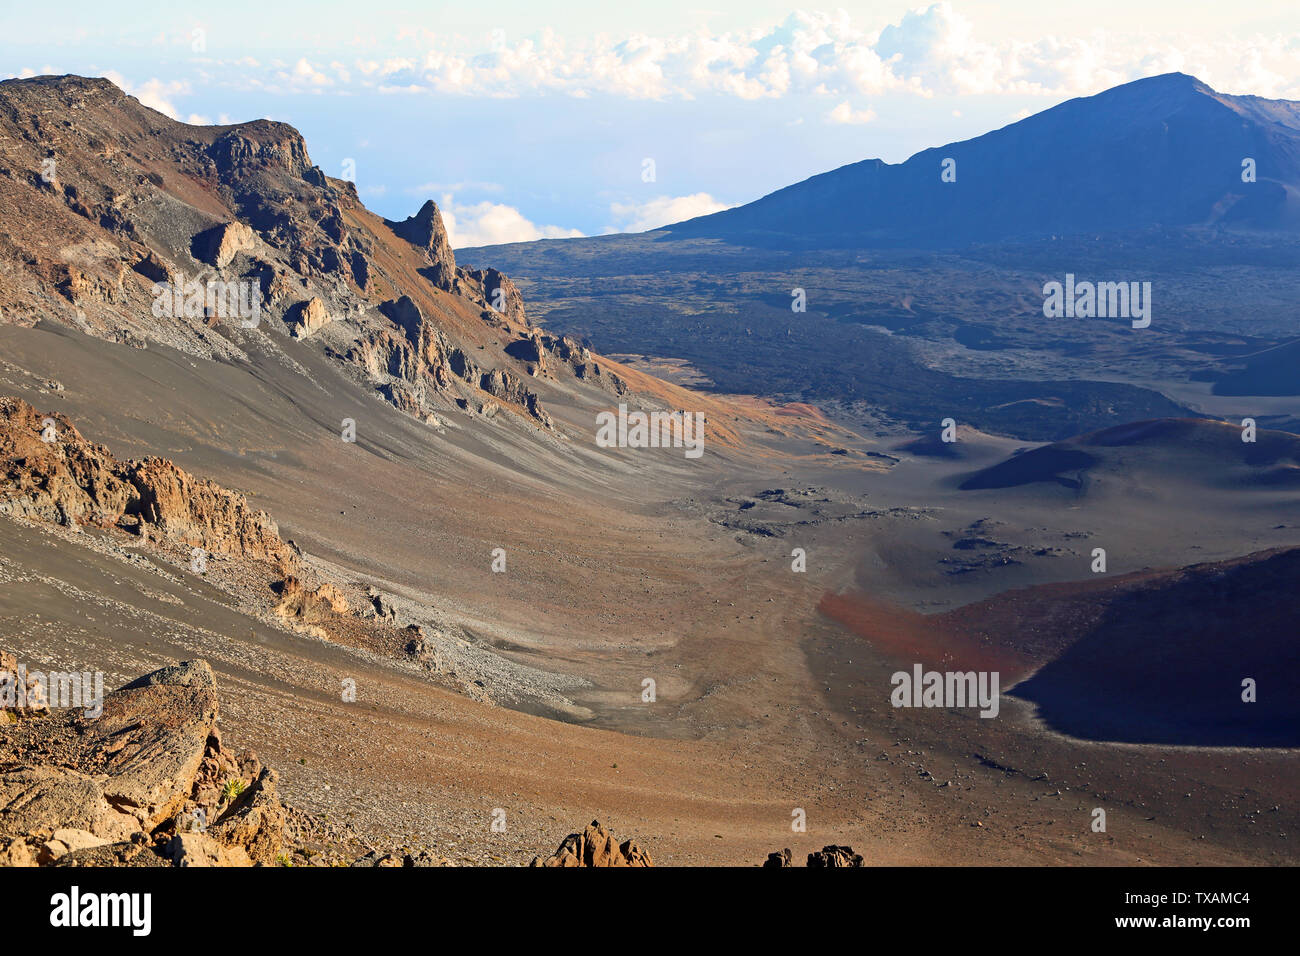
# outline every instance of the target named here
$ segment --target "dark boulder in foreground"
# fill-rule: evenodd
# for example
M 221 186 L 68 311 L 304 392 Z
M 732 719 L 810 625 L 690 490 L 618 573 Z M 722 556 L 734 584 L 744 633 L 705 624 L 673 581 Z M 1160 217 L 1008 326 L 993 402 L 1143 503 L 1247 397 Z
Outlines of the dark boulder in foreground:
M 808 854 L 807 867 L 815 868 L 864 867 L 863 856 L 854 853 L 851 846 L 826 845 L 822 850 Z M 791 849 L 786 848 L 780 851 L 770 853 L 762 866 L 766 868 L 781 868 L 793 866 Z

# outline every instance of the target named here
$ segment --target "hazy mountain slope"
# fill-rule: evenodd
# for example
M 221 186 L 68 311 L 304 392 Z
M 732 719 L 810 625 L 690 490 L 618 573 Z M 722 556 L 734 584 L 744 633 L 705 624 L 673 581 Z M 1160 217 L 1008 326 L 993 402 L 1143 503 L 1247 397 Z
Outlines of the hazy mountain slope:
M 742 206 L 668 227 L 672 237 L 713 237 L 759 245 L 939 245 L 1209 224 L 1293 232 L 1300 230 L 1300 103 L 1221 95 L 1193 77 L 1175 73 L 1135 81 L 1090 97 L 1077 98 L 975 139 L 926 150 L 895 166 L 871 159 L 815 176 Z M 1248 157 L 1255 160 L 1257 182 L 1242 182 L 1242 161 Z M 941 180 L 942 162 L 955 159 L 955 182 Z
M 922 152 L 899 166 L 871 160 L 819 175 L 738 208 L 646 233 L 512 244 L 460 251 L 462 257 L 506 267 L 528 293 L 536 319 L 614 354 L 637 352 L 683 363 L 724 393 L 756 388 L 775 395 L 868 408 L 886 421 L 928 431 L 946 415 L 989 432 L 1032 440 L 1055 440 L 1128 421 L 1200 414 L 1232 421 L 1251 416 L 1272 428 L 1296 428 L 1292 397 L 1300 390 L 1293 357 L 1300 239 L 1293 198 L 1300 175 L 1300 103 L 1219 94 L 1192 77 L 1169 73 L 1070 101 L 975 139 Z M 1071 275 L 1085 282 L 1136 282 L 1149 291 L 1150 326 L 1134 329 L 1127 316 L 1080 318 L 1045 315 L 1045 286 Z M 955 159 L 955 182 L 942 181 L 945 158 Z M 1243 159 L 1253 159 L 1256 182 L 1243 182 Z

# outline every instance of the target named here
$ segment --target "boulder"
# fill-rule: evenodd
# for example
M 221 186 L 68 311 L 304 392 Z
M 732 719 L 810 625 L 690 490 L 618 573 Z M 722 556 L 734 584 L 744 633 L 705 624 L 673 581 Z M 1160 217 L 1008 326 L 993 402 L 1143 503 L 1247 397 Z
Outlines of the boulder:
M 143 829 L 151 830 L 180 811 L 191 791 L 217 717 L 216 681 L 207 662 L 197 660 L 163 668 L 143 677 L 104 697 L 103 716 L 89 724 L 87 756 L 108 773 L 103 795 L 114 805 L 138 818 Z
M 572 833 L 565 838 L 552 856 L 544 860 L 536 856 L 530 865 L 545 867 L 648 867 L 654 865 L 650 856 L 630 839 L 619 845 L 611 832 L 600 825 L 598 821 L 594 821 L 580 833 Z
M 124 840 L 140 828 L 134 816 L 118 811 L 107 799 L 104 785 L 99 779 L 66 767 L 28 765 L 13 768 L 0 775 L 0 837 L 24 839 L 30 835 L 51 835 L 58 830 L 83 831 L 106 840 Z
M 278 798 L 278 777 L 249 751 L 236 757 L 223 747 L 217 726 L 216 682 L 210 667 L 202 660 L 171 665 L 146 675 L 104 697 L 102 716 L 90 720 L 73 710 L 0 730 L 0 780 L 0 865 L 118 866 L 123 865 L 245 866 L 274 864 L 283 851 L 288 814 Z
M 286 621 L 309 624 L 328 621 L 337 616 L 349 614 L 350 607 L 346 597 L 332 584 L 325 582 L 313 588 L 306 585 L 295 575 L 290 575 L 281 583 L 279 599 L 274 609 L 275 614 Z
M 207 829 L 207 834 L 229 848 L 242 852 L 255 863 L 272 866 L 282 850 L 286 814 L 277 794 L 278 776 L 274 770 L 263 768 L 257 779 L 240 794 L 221 817 Z
M 227 846 L 206 834 L 197 832 L 185 832 L 174 835 L 164 848 L 164 856 L 178 867 L 246 867 L 252 865 L 252 861 L 242 848 Z
M 257 237 L 251 228 L 243 223 L 236 221 L 217 226 L 196 236 L 193 243 L 195 257 L 222 270 L 237 254 L 254 249 L 257 244 Z
M 371 608 L 365 610 L 373 613 L 363 613 L 362 617 L 377 617 L 380 621 L 396 622 L 397 610 L 389 598 L 372 585 L 368 590 L 368 596 L 371 602 Z
M 71 852 L 96 848 L 108 845 L 111 841 L 100 838 L 85 830 L 66 828 L 56 829 L 50 839 L 43 844 L 44 855 L 48 854 L 48 860 L 52 862 Z
M 0 868 L 17 867 L 34 867 L 38 865 L 36 855 L 24 839 L 0 839 Z
M 38 681 L 28 681 L 25 669 L 20 667 L 16 656 L 7 652 L 0 651 L 0 723 L 8 723 L 10 715 L 15 719 L 48 713 L 48 706 L 45 697 L 44 689 Z
M 289 321 L 291 328 L 291 335 L 297 339 L 305 339 L 331 321 L 324 304 L 320 298 L 313 297 L 310 299 L 296 304 L 291 308 Z
M 854 853 L 850 846 L 827 845 L 820 851 L 809 853 L 807 860 L 807 866 L 820 868 L 843 867 L 864 867 L 863 856 Z
M 151 844 L 144 834 L 136 834 L 132 840 L 73 850 L 53 861 L 51 865 L 58 867 L 162 867 L 171 865 L 167 859 L 154 852 Z

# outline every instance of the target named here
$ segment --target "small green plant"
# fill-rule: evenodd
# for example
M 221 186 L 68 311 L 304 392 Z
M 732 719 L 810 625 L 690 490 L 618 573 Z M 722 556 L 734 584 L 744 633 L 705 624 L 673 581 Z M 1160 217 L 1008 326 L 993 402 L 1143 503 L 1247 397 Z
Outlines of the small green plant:
M 275 860 L 276 866 L 287 867 L 293 867 L 294 863 L 288 854 L 284 853 L 281 853 L 276 856 Z
M 228 803 L 240 796 L 246 788 L 245 782 L 240 778 L 231 778 L 224 784 L 221 794 L 221 802 Z

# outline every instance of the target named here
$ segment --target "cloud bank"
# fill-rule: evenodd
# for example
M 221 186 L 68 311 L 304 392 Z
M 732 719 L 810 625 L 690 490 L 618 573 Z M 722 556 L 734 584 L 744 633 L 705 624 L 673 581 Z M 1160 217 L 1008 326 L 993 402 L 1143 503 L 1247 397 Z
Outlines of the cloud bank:
M 463 39 L 422 34 L 402 38 L 402 54 L 382 58 L 304 57 L 262 63 L 249 57 L 227 64 L 209 60 L 208 80 L 277 91 L 310 93 L 363 89 L 394 95 L 432 94 L 501 97 L 556 94 L 580 97 L 603 95 L 656 100 L 722 95 L 752 100 L 800 94 L 847 98 L 910 92 L 919 95 L 1035 95 L 1059 97 L 1089 94 L 1138 77 L 1175 70 L 1193 73 L 1225 92 L 1300 97 L 1300 33 L 1214 40 L 1095 31 L 1087 36 L 980 39 L 973 23 L 944 1 L 904 14 L 897 22 L 867 26 L 846 12 L 794 12 L 777 25 L 715 35 L 703 32 L 661 36 L 642 34 L 571 44 L 553 30 L 511 43 L 500 30 L 477 53 L 467 51 Z

